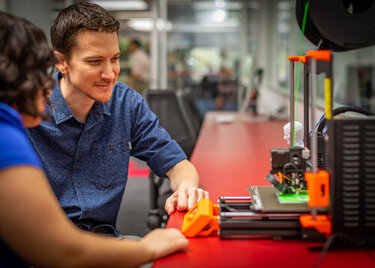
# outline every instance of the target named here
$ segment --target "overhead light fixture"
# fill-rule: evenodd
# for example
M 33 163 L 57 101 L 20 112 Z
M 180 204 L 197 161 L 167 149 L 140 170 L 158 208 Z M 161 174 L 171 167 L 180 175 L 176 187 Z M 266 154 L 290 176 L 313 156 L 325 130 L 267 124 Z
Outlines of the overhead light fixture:
M 148 9 L 148 4 L 142 0 L 127 1 L 123 0 L 124 1 L 89 1 L 91 2 L 99 5 L 105 9 L 110 11 L 129 10 L 144 10 Z
M 226 16 L 226 12 L 225 11 L 221 9 L 218 9 L 214 11 L 213 16 L 213 21 L 217 23 L 222 23 L 224 20 Z
M 153 22 L 151 18 L 144 18 L 142 19 L 136 18 L 132 19 L 131 18 L 128 22 L 129 27 L 130 27 L 138 31 L 151 31 L 153 27 Z M 162 19 L 158 19 L 156 22 L 156 26 L 157 30 L 161 30 L 170 31 L 172 28 L 172 23 L 168 21 L 166 21 Z
M 223 2 L 225 1 L 218 1 L 214 2 L 210 1 L 198 1 L 200 2 L 195 2 L 192 4 L 194 10 L 202 11 L 203 10 L 222 9 L 231 10 L 241 10 L 243 7 L 243 2 L 237 1 Z M 246 1 L 249 3 L 251 3 L 251 1 Z
M 215 0 L 215 6 L 218 8 L 224 8 L 225 6 L 225 1 L 223 0 Z

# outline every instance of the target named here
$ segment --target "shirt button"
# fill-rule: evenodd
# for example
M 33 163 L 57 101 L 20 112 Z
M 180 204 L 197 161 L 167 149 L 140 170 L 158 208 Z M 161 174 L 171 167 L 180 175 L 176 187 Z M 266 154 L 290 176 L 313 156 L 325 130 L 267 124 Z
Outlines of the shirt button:
M 76 185 L 79 189 L 81 186 L 80 184 L 76 184 Z
M 112 152 L 114 151 L 114 146 L 112 145 L 109 146 L 109 151 Z

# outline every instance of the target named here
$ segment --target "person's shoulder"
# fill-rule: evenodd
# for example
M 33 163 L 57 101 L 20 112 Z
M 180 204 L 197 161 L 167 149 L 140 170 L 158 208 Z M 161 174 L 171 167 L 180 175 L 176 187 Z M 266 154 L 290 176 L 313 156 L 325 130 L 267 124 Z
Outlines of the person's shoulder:
M 0 123 L 12 125 L 18 127 L 22 127 L 21 118 L 20 114 L 12 107 L 4 103 L 1 103 L 0 101 Z
M 0 147 L 4 148 L 7 147 L 12 146 L 12 144 L 17 145 L 28 139 L 24 130 L 20 128 L 10 124 L 6 122 L 0 122 Z
M 3 122 L 0 122 L 0 166 L 2 167 L 20 162 L 25 163 L 33 163 L 37 166 L 37 161 L 33 155 L 32 150 L 24 130 Z
M 20 116 L 17 111 L 2 105 L 0 108 L 0 148 L 4 148 L 9 145 L 13 142 L 17 143 L 21 140 L 26 138 L 25 130 L 23 128 L 22 124 L 22 120 Z
M 147 51 L 141 50 L 140 50 L 138 54 L 137 53 L 138 58 L 143 60 L 148 59 L 149 59 L 149 55 L 145 52 Z

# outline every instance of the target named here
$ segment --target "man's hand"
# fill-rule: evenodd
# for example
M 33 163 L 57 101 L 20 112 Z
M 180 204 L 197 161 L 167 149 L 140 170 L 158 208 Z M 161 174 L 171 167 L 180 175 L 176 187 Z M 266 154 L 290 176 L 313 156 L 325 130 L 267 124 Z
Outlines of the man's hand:
M 185 211 L 193 207 L 200 199 L 205 198 L 209 198 L 208 192 L 203 190 L 199 188 L 199 178 L 198 173 L 194 166 L 186 159 L 178 163 L 166 173 L 170 180 L 171 189 L 175 192 L 166 200 L 165 209 L 169 215 L 173 213 L 176 209 L 180 211 Z
M 182 186 L 172 194 L 166 201 L 165 205 L 165 209 L 168 213 L 170 216 L 176 209 L 179 211 L 185 211 L 191 209 L 195 204 L 197 202 L 201 199 L 204 198 L 208 199 L 210 197 L 209 196 L 208 192 L 203 190 L 203 189 L 195 187 L 188 187 Z

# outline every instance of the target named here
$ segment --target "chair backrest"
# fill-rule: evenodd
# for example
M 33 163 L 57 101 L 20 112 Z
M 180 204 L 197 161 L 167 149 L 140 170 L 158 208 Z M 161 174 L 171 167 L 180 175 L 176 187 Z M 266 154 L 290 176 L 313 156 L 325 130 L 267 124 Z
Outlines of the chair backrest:
M 194 132 L 195 136 L 198 136 L 201 126 L 203 119 L 203 117 L 194 101 L 194 99 L 190 91 L 191 90 L 186 89 L 185 90 L 181 90 L 177 91 L 177 96 L 178 96 L 190 122 Z
M 167 130 L 170 135 L 181 147 L 185 152 L 190 159 L 197 137 L 190 122 L 185 110 L 182 105 L 181 101 L 177 95 L 176 91 L 172 90 L 146 90 L 144 94 L 145 99 L 148 104 L 150 108 L 158 117 L 161 125 Z

